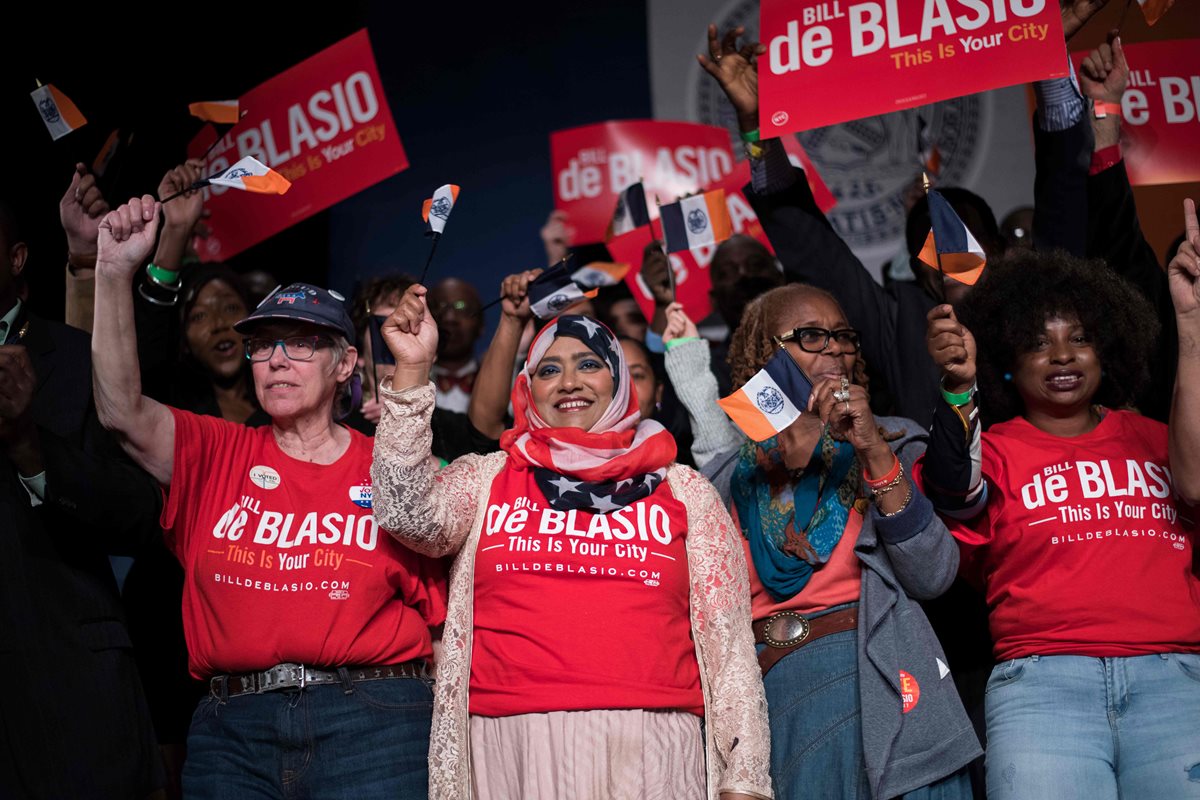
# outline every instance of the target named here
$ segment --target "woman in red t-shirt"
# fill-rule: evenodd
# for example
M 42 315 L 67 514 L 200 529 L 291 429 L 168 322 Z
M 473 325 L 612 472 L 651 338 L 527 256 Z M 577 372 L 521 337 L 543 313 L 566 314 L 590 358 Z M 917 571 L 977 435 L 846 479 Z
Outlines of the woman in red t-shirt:
M 1181 399 L 1196 382 L 1184 368 L 1187 315 L 1200 317 L 1194 295 L 1197 264 L 1172 263 L 1171 288 L 1179 321 L 1181 356 L 1175 411 L 1169 427 L 1123 408 L 1145 387 L 1158 325 L 1146 300 L 1103 265 L 1066 256 L 1021 251 L 1005 262 L 990 264 L 970 297 L 955 307 L 941 305 L 929 312 L 928 349 L 942 372 L 942 392 L 921 477 L 963 550 L 962 570 L 985 590 L 997 661 L 986 691 L 988 796 L 994 800 L 1037 797 L 1137 798 L 1200 797 L 1194 773 L 1200 741 L 1200 588 L 1194 568 L 1192 510 L 1180 497 L 1195 498 L 1200 487 L 1175 448 L 1189 441 L 1194 452 L 1196 424 L 1181 417 Z M 979 409 L 999 421 L 980 435 Z
M 190 673 L 210 685 L 192 717 L 182 778 L 184 794 L 193 798 L 315 796 L 338 790 L 366 800 L 419 796 L 427 791 L 427 746 L 433 699 L 426 662 L 433 655 L 430 628 L 444 621 L 444 579 L 438 562 L 420 557 L 380 531 L 372 511 L 370 439 L 335 422 L 332 409 L 355 369 L 354 328 L 338 295 L 300 282 L 274 292 L 234 328 L 245 336 L 244 352 L 262 410 L 271 417 L 271 425 L 255 428 L 172 408 L 141 395 L 130 283 L 154 244 L 161 204 L 146 195 L 114 210 L 100 223 L 96 275 L 96 317 L 92 346 L 97 411 L 103 425 L 117 432 L 128 454 L 159 481 L 166 495 L 161 520 L 166 544 L 184 567 L 183 619 Z
M 658 422 L 642 419 L 626 353 L 609 329 L 589 317 L 567 314 L 549 323 L 534 340 L 512 393 L 515 427 L 502 435 L 500 454 L 464 456 L 439 472 L 430 454 L 430 416 L 434 400 L 428 372 L 436 352 L 437 330 L 428 314 L 423 286 L 411 288 L 382 331 L 396 361 L 396 374 L 380 388 L 385 409 L 377 431 L 373 477 L 379 521 L 406 544 L 429 555 L 455 555 L 431 738 L 430 796 L 442 798 L 599 798 L 645 796 L 708 798 L 771 798 L 765 700 L 751 641 L 747 571 L 735 529 L 711 486 L 694 471 L 674 463 L 675 441 Z

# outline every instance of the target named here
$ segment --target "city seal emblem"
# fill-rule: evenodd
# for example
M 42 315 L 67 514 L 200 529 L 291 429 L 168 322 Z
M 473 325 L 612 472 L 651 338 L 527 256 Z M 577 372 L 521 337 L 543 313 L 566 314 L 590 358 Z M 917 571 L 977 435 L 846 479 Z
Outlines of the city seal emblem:
M 784 404 L 784 400 L 782 394 L 774 387 L 769 386 L 760 390 L 756 396 L 756 403 L 760 410 L 768 414 L 774 415 L 783 410 Z

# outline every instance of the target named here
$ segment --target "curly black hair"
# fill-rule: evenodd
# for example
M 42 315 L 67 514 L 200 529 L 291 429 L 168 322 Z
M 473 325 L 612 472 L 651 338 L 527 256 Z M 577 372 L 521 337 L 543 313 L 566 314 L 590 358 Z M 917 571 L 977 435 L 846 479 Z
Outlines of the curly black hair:
M 974 335 L 977 345 L 978 384 L 980 389 L 980 409 L 986 424 L 1006 420 L 1024 413 L 1024 404 L 1012 381 L 1003 377 L 1012 371 L 1019 355 L 1034 348 L 1048 318 L 1077 318 L 1091 340 L 1103 371 L 1101 383 L 1092 401 L 1113 408 L 1127 407 L 1147 385 L 1150 376 L 1149 361 L 1161 326 L 1149 302 L 1134 287 L 1111 270 L 1103 261 L 1080 259 L 1061 251 L 1043 253 L 1019 248 L 988 264 L 974 290 L 955 307 L 958 318 Z

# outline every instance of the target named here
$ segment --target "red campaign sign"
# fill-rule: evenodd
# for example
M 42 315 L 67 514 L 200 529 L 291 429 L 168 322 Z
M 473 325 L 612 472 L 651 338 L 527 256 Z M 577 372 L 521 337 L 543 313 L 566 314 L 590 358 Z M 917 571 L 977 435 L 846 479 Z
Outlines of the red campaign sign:
M 1122 100 L 1122 151 L 1131 183 L 1137 185 L 1167 184 L 1200 181 L 1200 161 L 1197 157 L 1197 143 L 1200 139 L 1200 40 L 1170 40 L 1123 45 L 1124 52 L 1131 71 L 1129 81 Z M 1071 54 L 1077 70 L 1087 52 Z
M 245 156 L 253 156 L 292 181 L 292 187 L 284 196 L 262 195 L 215 186 L 204 189 L 212 235 L 197 241 L 197 252 L 203 261 L 222 261 L 366 188 L 407 168 L 409 164 L 385 97 L 366 30 L 361 30 L 244 94 L 238 104 L 246 115 L 224 135 L 208 156 L 205 175 L 218 173 Z M 202 152 L 213 140 L 212 126 L 205 126 L 189 147 L 189 153 Z
M 760 127 L 763 136 L 806 130 L 918 106 L 973 93 L 1067 74 L 1064 40 L 1058 1 L 1046 0 L 879 0 L 870 3 L 847 0 L 761 0 L 760 32 L 768 52 L 759 59 Z
M 569 212 L 577 243 L 603 242 L 612 217 L 619 193 L 639 180 L 643 182 L 651 220 L 659 219 L 654 197 L 667 204 L 686 194 L 691 194 L 731 173 L 736 168 L 728 132 L 725 128 L 691 123 L 639 120 L 607 122 L 552 132 L 550 138 L 555 208 Z
M 691 250 L 668 254 L 676 279 L 676 300 L 682 304 L 686 313 L 697 323 L 713 311 L 709 295 L 711 284 L 708 268 L 716 251 L 716 246 L 705 246 Z M 606 244 L 615 262 L 631 264 L 625 280 L 647 320 L 653 318 L 654 302 L 651 293 L 640 277 L 643 250 L 652 238 L 660 238 L 661 227 L 652 222 L 651 226 L 639 228 L 612 239 Z M 724 188 L 733 231 L 751 236 L 773 251 L 759 220 L 741 190 L 749 180 L 749 166 L 743 161 L 734 173 L 715 183 L 704 187 L 704 192 Z

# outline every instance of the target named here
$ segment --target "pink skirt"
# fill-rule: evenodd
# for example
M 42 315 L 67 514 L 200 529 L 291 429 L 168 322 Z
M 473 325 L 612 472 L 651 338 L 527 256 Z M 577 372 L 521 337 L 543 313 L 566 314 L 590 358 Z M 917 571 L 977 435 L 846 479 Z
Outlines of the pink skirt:
M 702 800 L 706 797 L 703 742 L 699 716 L 684 712 L 634 709 L 536 713 L 499 718 L 470 716 L 470 740 L 474 793 L 476 800 L 512 800 L 516 798 L 554 798 L 558 800 Z

